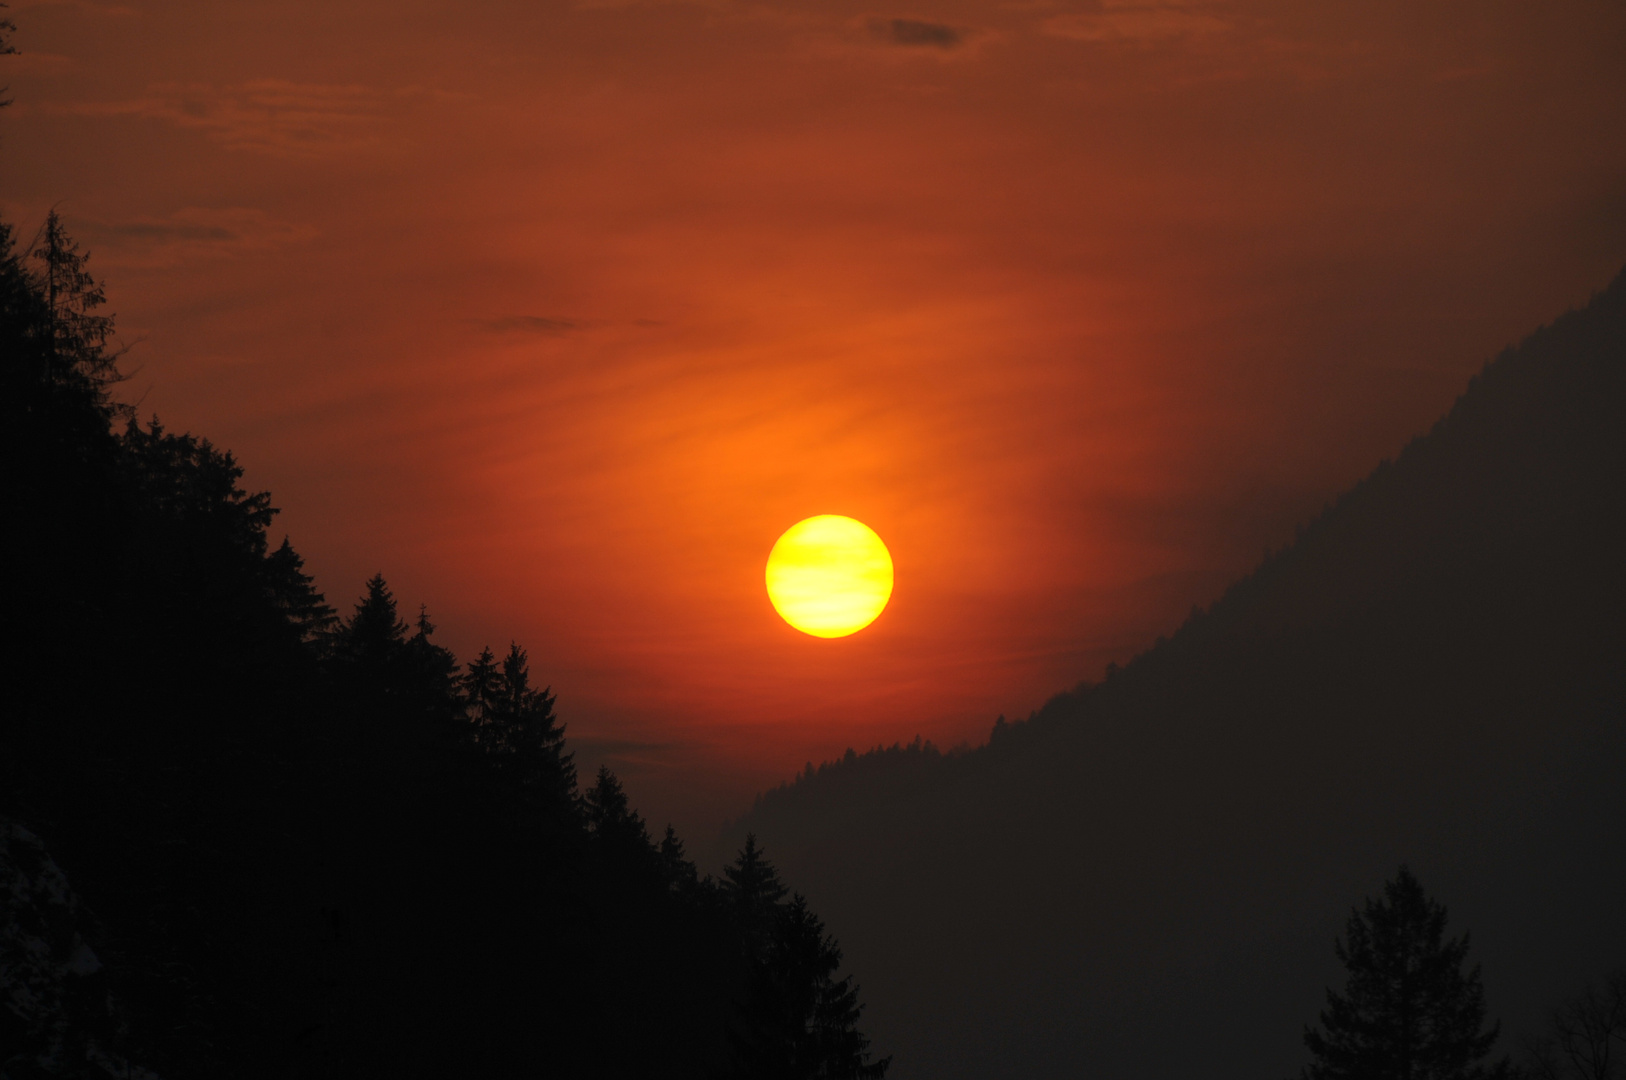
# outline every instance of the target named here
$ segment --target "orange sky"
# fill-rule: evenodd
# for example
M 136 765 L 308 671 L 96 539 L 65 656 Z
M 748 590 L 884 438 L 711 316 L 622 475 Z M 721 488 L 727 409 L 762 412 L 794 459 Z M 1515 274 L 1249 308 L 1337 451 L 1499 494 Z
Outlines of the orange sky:
M 408 605 L 423 599 L 459 654 L 518 638 L 552 687 L 584 766 L 610 760 L 647 814 L 703 840 L 759 788 L 845 748 L 914 737 L 980 741 L 997 712 L 1018 715 L 1172 628 L 1330 497 L 1431 422 L 1488 356 L 1602 286 L 1626 261 L 1626 13 L 1619 0 L 1528 2 L 847 2 L 95 3 L 13 3 L 21 55 L 0 61 L 16 104 L 0 116 L 0 208 L 27 231 L 56 202 L 108 281 L 143 409 L 237 451 L 332 599 L 346 605 L 378 569 Z M 781 530 L 814 513 L 850 514 L 878 529 L 897 561 L 897 593 L 878 622 L 850 640 L 813 640 L 781 624 L 763 595 L 761 565 Z

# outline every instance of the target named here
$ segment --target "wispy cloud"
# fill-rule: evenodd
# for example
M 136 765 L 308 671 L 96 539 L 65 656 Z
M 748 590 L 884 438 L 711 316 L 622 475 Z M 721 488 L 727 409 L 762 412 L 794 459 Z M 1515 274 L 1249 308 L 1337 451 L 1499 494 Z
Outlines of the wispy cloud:
M 586 328 L 588 324 L 581 320 L 556 317 L 525 315 L 509 315 L 477 322 L 481 328 L 493 333 L 524 333 L 551 336 L 561 335 Z
M 113 222 L 90 222 L 84 227 L 86 238 L 118 264 L 150 266 L 171 265 L 200 258 L 222 257 L 264 252 L 313 239 L 318 231 L 309 225 L 276 220 L 260 209 L 240 207 L 226 208 L 191 208 L 184 208 L 164 217 L 148 216 Z
M 122 101 L 85 103 L 69 106 L 64 110 L 78 115 L 144 118 L 204 132 L 230 148 L 282 156 L 304 156 L 376 142 L 391 95 L 364 86 L 308 84 L 277 80 L 255 80 L 228 87 L 175 83 L 155 85 L 142 97 Z
M 908 48 L 927 48 L 950 50 L 960 47 L 966 38 L 962 30 L 945 24 L 906 18 L 877 18 L 868 20 L 869 32 L 873 38 L 886 44 Z

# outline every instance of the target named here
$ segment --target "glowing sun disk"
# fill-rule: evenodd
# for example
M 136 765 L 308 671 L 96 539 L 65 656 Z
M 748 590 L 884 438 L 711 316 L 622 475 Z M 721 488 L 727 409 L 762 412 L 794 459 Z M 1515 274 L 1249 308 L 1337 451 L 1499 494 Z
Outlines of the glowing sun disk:
M 779 537 L 768 558 L 765 573 L 767 591 L 775 609 L 793 627 L 812 636 L 830 638 L 848 636 L 875 621 L 888 602 L 894 585 L 894 565 L 885 544 L 873 530 L 855 519 L 838 515 L 819 515 L 799 521 Z

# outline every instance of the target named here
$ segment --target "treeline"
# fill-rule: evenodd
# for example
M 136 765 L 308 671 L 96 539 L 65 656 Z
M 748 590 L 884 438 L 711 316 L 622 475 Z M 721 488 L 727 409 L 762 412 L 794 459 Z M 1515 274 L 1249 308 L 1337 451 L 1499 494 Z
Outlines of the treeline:
M 26 834 L 40 837 L 84 904 L 72 909 L 95 961 L 60 957 L 61 1000 L 47 1008 L 7 960 L 52 916 L 11 903 L 0 912 L 0 1057 L 6 1075 L 107 1076 L 145 1067 L 163 1076 L 883 1076 L 857 1026 L 861 1006 L 835 943 L 750 839 L 720 881 L 700 876 L 671 828 L 655 839 L 608 770 L 580 784 L 552 698 L 518 644 L 462 663 L 436 641 L 428 611 L 405 618 L 381 575 L 342 619 L 323 598 L 288 540 L 272 545 L 270 495 L 247 491 L 231 453 L 136 415 L 112 396 L 120 374 L 102 290 L 56 213 L 22 250 L 10 225 L 0 224 L 0 424 L 7 645 L 0 674 L 0 815 L 12 821 L 0 859 L 20 881 L 44 858 Z
M 758 795 L 754 802 L 754 809 L 786 797 L 788 793 L 818 787 L 850 786 L 872 776 L 896 777 L 905 773 L 935 766 L 943 758 L 965 753 L 968 747 L 962 746 L 950 750 L 946 756 L 933 742 L 918 736 L 910 743 L 895 742 L 890 746 L 878 745 L 861 754 L 849 747 L 842 757 L 815 766 L 810 762 L 790 780 Z M 1001 716 L 996 723 L 996 734 L 1005 724 Z

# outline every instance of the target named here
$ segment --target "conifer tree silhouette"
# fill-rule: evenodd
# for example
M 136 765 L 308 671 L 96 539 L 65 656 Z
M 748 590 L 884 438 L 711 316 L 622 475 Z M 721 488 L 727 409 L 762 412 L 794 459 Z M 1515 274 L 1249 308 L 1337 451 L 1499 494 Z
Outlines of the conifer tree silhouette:
M 596 775 L 594 785 L 585 792 L 583 800 L 589 828 L 595 831 L 619 827 L 636 816 L 630 809 L 630 805 L 622 786 L 607 766 L 601 765 Z
M 868 1062 L 869 1039 L 856 1029 L 863 1010 L 852 977 L 834 978 L 842 962 L 842 952 L 800 894 L 795 894 L 780 915 L 769 949 L 754 971 L 753 1005 L 759 1010 L 760 1027 L 777 1036 L 756 1049 L 768 1052 L 749 1069 L 753 1075 L 881 1080 L 892 1059 Z
M 565 728 L 552 713 L 555 700 L 549 688 L 531 687 L 527 653 L 515 642 L 508 652 L 499 665 L 488 646 L 471 662 L 462 680 L 462 690 L 475 740 L 508 776 L 522 797 L 556 808 L 568 805 L 574 797 L 577 783 L 573 754 L 565 751 Z
M 280 546 L 266 557 L 266 585 L 273 603 L 295 629 L 301 642 L 316 648 L 324 648 L 328 643 L 329 636 L 338 622 L 334 609 L 326 603 L 323 594 L 314 587 L 314 578 L 304 572 L 304 562 L 285 535 Z
M 491 650 L 488 645 L 468 664 L 466 673 L 462 676 L 461 687 L 470 722 L 475 726 L 475 740 L 485 742 L 489 737 L 485 729 L 492 720 L 498 705 L 498 695 L 501 678 L 500 669 Z
M 132 416 L 121 437 L 126 484 L 150 517 L 172 521 L 225 550 L 262 561 L 267 555 L 265 532 L 276 514 L 269 492 L 248 492 L 238 486 L 244 472 L 231 453 L 217 449 L 206 439 L 168 432 L 155 416 L 145 428 Z
M 757 973 L 773 986 L 769 1000 L 776 1000 L 782 1020 L 787 1021 L 785 1044 L 790 1050 L 787 1074 L 793 1077 L 849 1077 L 853 1080 L 881 1080 L 891 1064 L 891 1056 L 871 1063 L 868 1056 L 869 1039 L 858 1030 L 863 1008 L 859 1003 L 859 989 L 850 975 L 838 980 L 835 973 L 841 969 L 841 949 L 824 930 L 824 925 L 797 892 L 780 916 L 774 941 Z
M 642 854 L 649 850 L 650 843 L 646 828 L 641 816 L 631 809 L 628 799 L 620 782 L 606 766 L 600 766 L 594 785 L 585 793 L 583 801 L 588 827 L 600 841 L 621 852 L 632 851 Z
M 750 969 L 748 987 L 733 1036 L 734 1066 L 731 1075 L 742 1080 L 808 1080 L 815 1078 L 878 1080 L 886 1074 L 891 1058 L 869 1063 L 868 1039 L 856 1029 L 862 1010 L 852 978 L 835 979 L 842 960 L 841 951 L 799 893 L 785 903 L 787 889 L 751 834 L 733 864 L 725 868 L 723 888 L 734 909 L 744 937 Z
M 669 886 L 679 891 L 688 892 L 698 887 L 698 877 L 696 865 L 686 857 L 685 847 L 672 825 L 668 824 L 658 848 L 660 863 Z
M 406 641 L 408 627 L 399 617 L 395 599 L 382 574 L 378 572 L 366 584 L 366 594 L 356 603 L 353 615 L 342 624 L 337 636 L 336 657 L 354 680 L 387 695 L 397 690 L 393 677 Z
M 87 270 L 88 257 L 66 231 L 60 216 L 54 208 L 48 215 L 32 255 L 41 265 L 40 284 L 46 306 L 45 353 L 53 377 L 60 379 L 77 378 L 102 391 L 108 382 L 117 381 L 116 357 L 105 349 L 114 324 L 113 317 L 95 313 L 106 302 L 105 289 Z
M 744 846 L 739 852 L 734 863 L 724 868 L 722 886 L 745 936 L 748 949 L 755 954 L 761 952 L 778 914 L 778 909 L 787 891 L 776 870 L 758 845 L 754 834 L 748 834 Z
M 102 286 L 88 274 L 85 257 L 67 234 L 61 218 L 53 211 L 30 247 L 19 251 L 12 225 L 0 221 L 0 340 L 4 348 L 0 385 L 7 414 L 8 456 L 15 461 L 38 458 L 32 469 L 53 468 L 63 473 L 40 482 L 60 485 L 76 467 L 107 468 L 113 437 L 107 428 L 116 415 L 130 411 L 112 401 L 111 386 L 123 378 L 116 365 L 120 354 L 105 348 L 114 321 L 93 313 L 105 300 Z M 82 473 L 68 482 L 85 483 Z
M 1303 1080 L 1488 1080 L 1510 1076 L 1508 1061 L 1487 1062 L 1500 1030 L 1496 1023 L 1485 1029 L 1486 1009 L 1479 968 L 1463 971 L 1469 945 L 1468 935 L 1446 940 L 1447 909 L 1429 898 L 1409 870 L 1402 865 L 1394 881 L 1386 883 L 1382 900 L 1369 899 L 1348 920 L 1345 938 L 1335 945 L 1349 975 L 1343 995 L 1329 989 L 1318 1029 L 1306 1028 L 1304 1040 L 1315 1060 L 1302 1071 Z
M 451 718 L 460 705 L 458 675 L 460 667 L 452 653 L 430 640 L 436 628 L 429 618 L 427 606 L 420 604 L 419 615 L 414 624 L 414 633 L 404 642 L 401 658 L 404 688 L 420 711 L 438 719 Z

